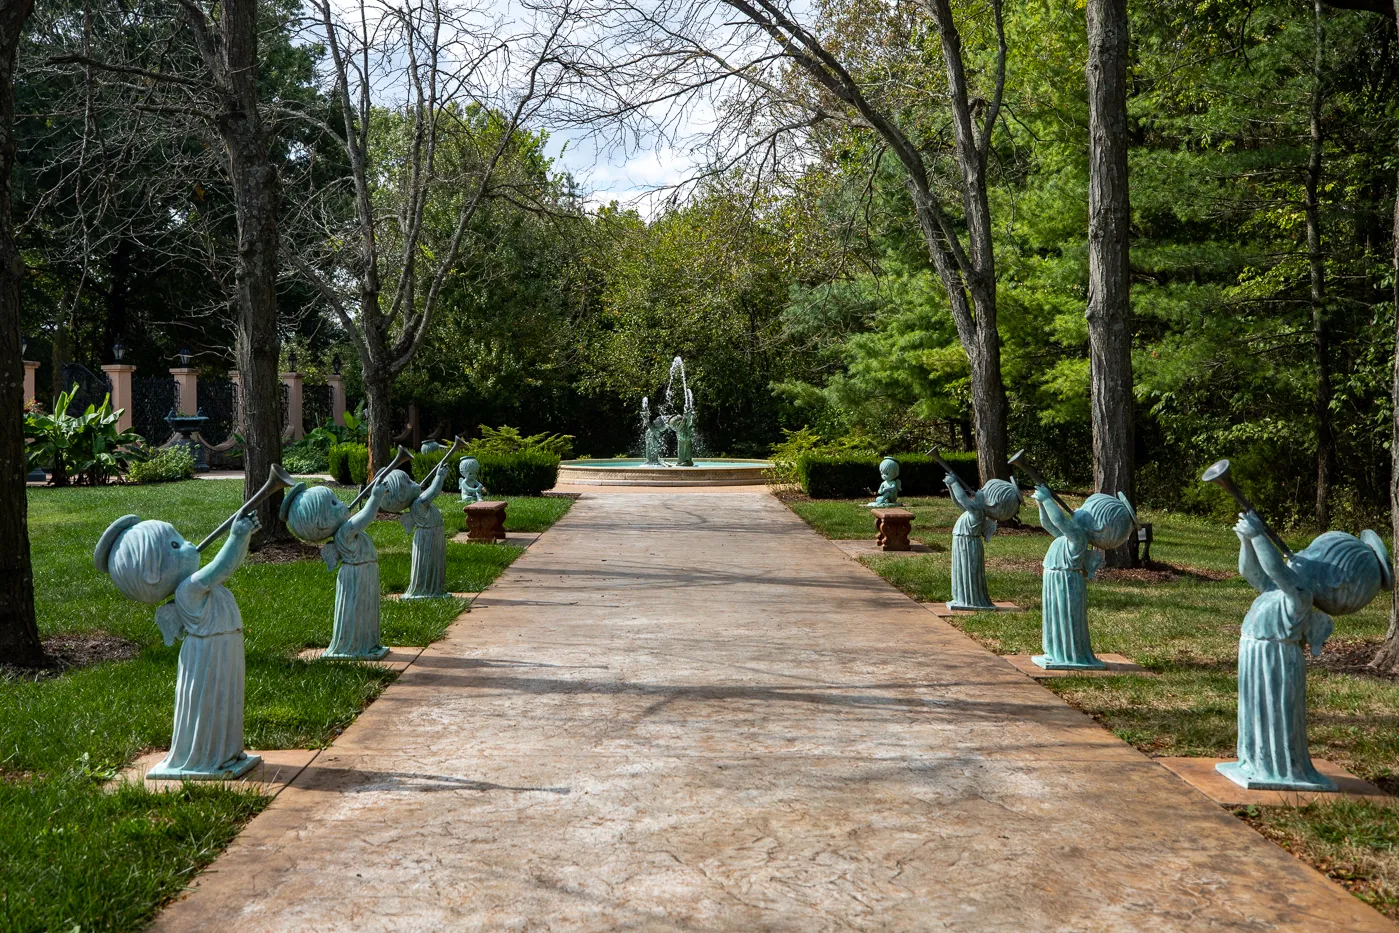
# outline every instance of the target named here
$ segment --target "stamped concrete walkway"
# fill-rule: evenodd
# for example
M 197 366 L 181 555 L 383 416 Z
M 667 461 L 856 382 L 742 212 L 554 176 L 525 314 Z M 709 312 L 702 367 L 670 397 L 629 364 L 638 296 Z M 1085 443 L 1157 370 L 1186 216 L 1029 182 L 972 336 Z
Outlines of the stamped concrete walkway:
M 156 924 L 159 930 L 649 930 L 1268 931 L 1394 931 L 1386 920 L 843 555 L 769 496 L 749 495 L 591 495 L 542 538 L 327 751 L 315 761 Z

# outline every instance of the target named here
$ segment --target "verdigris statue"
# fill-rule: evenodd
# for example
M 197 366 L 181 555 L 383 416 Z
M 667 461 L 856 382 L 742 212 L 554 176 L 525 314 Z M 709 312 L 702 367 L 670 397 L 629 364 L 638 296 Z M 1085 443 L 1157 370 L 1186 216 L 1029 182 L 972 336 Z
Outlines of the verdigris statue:
M 300 482 L 286 493 L 279 515 L 294 535 L 307 542 L 321 544 L 322 557 L 330 571 L 338 568 L 331 642 L 321 657 L 337 659 L 375 660 L 385 657 L 389 649 L 380 642 L 380 576 L 376 549 L 367 532 L 379 509 L 386 491 L 383 473 L 376 478 L 360 511 L 351 518 L 348 507 L 323 485 L 308 489 Z
M 647 425 L 645 445 L 646 464 L 652 466 L 664 466 L 661 457 L 665 433 L 669 428 L 665 418 L 657 414 Z
M 669 420 L 669 426 L 677 438 L 677 466 L 686 467 L 694 467 L 693 450 L 695 415 L 692 405 L 688 405 L 682 414 L 672 415 Z
M 401 514 L 400 523 L 412 539 L 410 583 L 401 599 L 430 599 L 447 597 L 446 582 L 446 544 L 443 517 L 433 501 L 440 493 L 448 472 L 441 467 L 449 461 L 444 456 L 420 485 L 401 471 L 393 471 L 385 480 L 386 490 L 380 507 L 387 511 Z
M 1306 715 L 1306 671 L 1303 643 L 1317 656 L 1333 628 L 1332 616 L 1356 612 L 1368 605 L 1381 590 L 1394 586 L 1389 552 L 1377 534 L 1367 529 L 1358 537 L 1335 531 L 1324 532 L 1300 553 L 1290 554 L 1228 478 L 1228 461 L 1221 461 L 1206 472 L 1207 481 L 1220 483 L 1246 508 L 1233 528 L 1240 541 L 1239 571 L 1258 593 L 1243 621 L 1238 656 L 1237 761 L 1217 764 L 1217 771 L 1247 789 L 1335 791 L 1335 782 L 1316 771 L 1309 754 Z
M 880 462 L 879 469 L 882 481 L 877 491 L 875 500 L 866 507 L 893 507 L 899 505 L 898 498 L 903 485 L 899 479 L 900 467 L 898 462 L 894 458 L 886 457 Z
M 459 488 L 460 502 L 481 502 L 489 492 L 479 480 L 481 465 L 474 457 L 465 457 L 458 461 L 457 468 L 459 475 Z
M 954 501 L 964 510 L 954 526 L 951 571 L 952 599 L 947 603 L 949 609 L 994 610 L 995 606 L 988 593 L 985 573 L 984 544 L 990 541 L 1000 523 L 1016 516 L 1022 503 L 1019 487 L 1014 483 L 999 479 L 990 480 L 974 493 L 967 489 L 958 475 L 944 463 L 946 485 Z
M 154 617 L 167 646 L 183 638 L 178 661 L 173 730 L 169 754 L 145 775 L 150 779 L 214 780 L 238 777 L 259 764 L 260 758 L 246 754 L 243 743 L 245 664 L 241 614 L 233 595 L 223 584 L 245 559 L 251 534 L 260 526 L 255 513 L 238 515 L 231 524 L 228 540 L 209 564 L 201 568 L 199 550 L 168 523 L 126 515 L 112 523 L 101 536 L 93 556 L 98 570 L 108 574 L 119 591 L 128 598 L 154 605 L 175 597 L 157 609 Z

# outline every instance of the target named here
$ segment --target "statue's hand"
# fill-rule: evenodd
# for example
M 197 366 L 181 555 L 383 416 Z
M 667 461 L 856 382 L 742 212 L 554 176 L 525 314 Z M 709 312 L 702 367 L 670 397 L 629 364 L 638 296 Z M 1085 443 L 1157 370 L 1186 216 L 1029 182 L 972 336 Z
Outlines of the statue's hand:
M 1242 538 L 1252 539 L 1266 536 L 1266 531 L 1260 517 L 1253 512 L 1240 513 L 1239 521 L 1234 526 L 1235 533 Z
M 1038 502 L 1047 503 L 1053 500 L 1053 495 L 1049 487 L 1042 485 L 1038 485 L 1032 495 Z
M 230 530 L 231 537 L 248 537 L 262 527 L 258 515 L 254 512 L 240 517 L 235 520 Z
M 961 481 L 959 479 L 955 474 L 949 472 L 945 474 L 944 480 L 946 485 L 951 486 Z

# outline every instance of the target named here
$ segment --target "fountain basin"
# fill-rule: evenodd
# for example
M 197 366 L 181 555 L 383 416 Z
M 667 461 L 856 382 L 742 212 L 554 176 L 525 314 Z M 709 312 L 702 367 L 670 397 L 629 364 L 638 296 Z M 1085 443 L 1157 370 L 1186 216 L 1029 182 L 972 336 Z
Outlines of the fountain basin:
M 673 466 L 674 460 L 666 460 L 667 466 L 648 465 L 642 458 L 620 458 L 614 459 L 574 460 L 561 462 L 557 482 L 568 485 L 671 486 L 679 487 L 696 486 L 759 485 L 766 482 L 764 472 L 771 467 L 770 461 L 733 459 L 696 459 L 693 467 Z

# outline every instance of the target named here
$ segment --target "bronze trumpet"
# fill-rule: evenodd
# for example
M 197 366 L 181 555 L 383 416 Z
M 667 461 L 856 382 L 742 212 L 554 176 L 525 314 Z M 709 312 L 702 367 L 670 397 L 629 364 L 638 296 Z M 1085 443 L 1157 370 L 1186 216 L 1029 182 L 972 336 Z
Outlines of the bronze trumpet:
M 1030 477 L 1037 486 L 1043 486 L 1049 488 L 1047 483 L 1039 472 L 1025 456 L 1025 452 L 1023 448 L 1008 458 L 1008 464 L 1021 467 Z M 1050 489 L 1051 496 L 1058 505 L 1068 514 L 1072 514 L 1074 510 L 1067 505 L 1057 493 Z
M 371 482 L 367 483 L 355 498 L 349 505 L 349 509 L 354 509 L 377 483 L 390 472 L 408 462 L 412 459 L 413 454 L 400 444 L 397 453 L 391 462 L 376 473 Z
M 1270 540 L 1274 543 L 1290 562 L 1295 555 L 1280 536 L 1267 524 L 1244 493 L 1239 489 L 1230 476 L 1230 460 L 1222 459 L 1211 465 L 1203 474 L 1201 478 L 1203 482 L 1214 483 L 1227 492 L 1246 513 L 1251 513 L 1258 518 Z
M 254 510 L 264 501 L 276 492 L 294 485 L 295 481 L 280 465 L 273 463 L 269 470 L 269 475 L 263 486 L 236 511 L 213 531 L 196 548 L 201 552 L 209 545 L 230 529 L 236 520 Z

